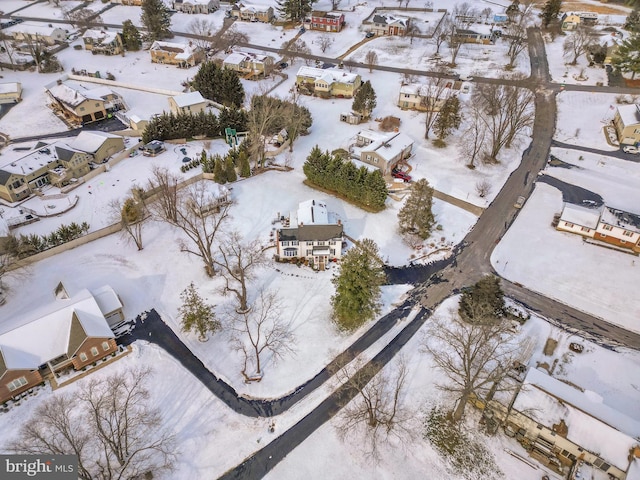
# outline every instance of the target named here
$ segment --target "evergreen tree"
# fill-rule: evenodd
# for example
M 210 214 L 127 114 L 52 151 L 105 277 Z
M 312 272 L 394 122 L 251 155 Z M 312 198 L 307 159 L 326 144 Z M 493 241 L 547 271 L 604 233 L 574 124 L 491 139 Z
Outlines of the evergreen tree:
M 207 333 L 214 333 L 221 328 L 220 322 L 216 319 L 212 306 L 205 303 L 196 290 L 193 282 L 182 292 L 180 296 L 183 303 L 177 311 L 181 318 L 182 332 L 192 332 L 198 334 L 199 341 L 205 341 L 207 338 Z
M 147 30 L 147 40 L 152 41 L 160 40 L 172 37 L 170 12 L 168 8 L 162 0 L 142 0 L 142 7 L 141 22 Z
M 142 45 L 141 36 L 139 31 L 137 27 L 133 24 L 131 20 L 125 20 L 122 25 L 122 37 L 124 48 L 128 51 L 139 51 Z
M 243 132 L 247 130 L 247 115 L 246 111 L 239 109 L 222 108 L 219 113 L 218 120 L 220 130 L 219 135 L 224 136 L 225 128 L 230 128 L 234 129 L 238 132 Z
M 376 106 L 376 94 L 370 82 L 367 79 L 360 87 L 355 94 L 351 109 L 355 112 L 361 113 L 364 118 L 368 118 Z
M 504 317 L 506 312 L 504 300 L 504 294 L 501 288 L 499 278 L 492 275 L 487 275 L 480 280 L 473 286 L 465 290 L 461 297 L 459 305 L 459 314 L 462 319 L 469 323 L 476 323 L 490 317 L 493 321 Z
M 640 52 L 640 33 L 635 33 L 620 44 L 612 59 L 612 65 L 618 70 L 625 73 L 630 72 L 632 73 L 632 79 L 634 79 L 636 74 L 640 72 L 640 55 L 637 53 Z
M 333 318 L 341 330 L 352 331 L 371 319 L 379 312 L 380 304 L 379 299 L 381 286 L 385 280 L 383 262 L 380 257 L 376 243 L 370 239 L 363 239 L 355 244 L 341 259 L 340 270 L 338 275 L 334 277 L 332 281 L 336 290 L 335 294 L 331 299 L 333 310 Z
M 429 238 L 432 229 L 435 222 L 435 218 L 432 212 L 433 194 L 433 189 L 426 179 L 421 179 L 413 183 L 411 193 L 403 207 L 400 210 L 398 214 L 399 224 L 399 229 L 402 234 L 408 233 L 413 234 L 424 240 Z
M 204 165 L 206 163 L 207 159 L 207 154 L 204 148 L 202 149 L 200 156 L 200 161 L 201 165 Z
M 214 170 L 213 168 L 214 177 L 214 181 L 220 184 L 223 184 L 227 182 L 226 172 L 225 167 L 225 162 L 222 157 L 218 157 L 215 161 Z
M 239 155 L 240 173 L 240 177 L 247 178 L 251 176 L 251 170 L 248 156 L 247 152 L 243 149 L 241 149 Z
M 245 97 L 244 89 L 237 72 L 229 69 L 222 69 L 220 82 L 221 86 L 220 99 L 220 103 L 228 107 L 233 107 L 240 108 L 243 104 Z
M 636 5 L 634 9 L 630 13 L 627 17 L 623 28 L 631 32 L 636 32 L 636 33 L 640 32 L 640 5 Z
M 562 4 L 562 0 L 547 0 L 544 5 L 540 15 L 541 15 L 543 25 L 546 29 L 550 23 L 556 20 L 560 12 Z
M 317 0 L 283 0 L 277 3 L 279 4 L 278 10 L 281 16 L 291 21 L 303 21 L 308 14 L 312 11 L 312 5 Z
M 232 155 L 227 155 L 225 162 L 225 176 L 227 181 L 230 182 L 235 182 L 237 179 L 237 175 L 236 173 Z
M 462 118 L 460 111 L 460 103 L 457 96 L 451 96 L 444 101 L 434 125 L 434 129 L 439 141 L 443 143 L 444 139 L 450 134 L 452 130 L 459 128 Z
M 369 172 L 364 183 L 364 189 L 365 205 L 369 206 L 372 210 L 379 211 L 384 209 L 387 196 L 388 196 L 388 192 L 385 181 L 380 170 L 376 170 Z

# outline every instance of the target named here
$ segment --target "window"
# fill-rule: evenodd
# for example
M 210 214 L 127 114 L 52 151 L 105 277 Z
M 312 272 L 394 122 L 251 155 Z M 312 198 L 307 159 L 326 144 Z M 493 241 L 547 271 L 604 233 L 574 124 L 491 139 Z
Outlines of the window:
M 79 110 L 79 111 L 83 111 L 86 109 L 84 107 L 80 107 Z
M 371 155 L 366 155 L 366 157 L 367 161 L 371 161 Z
M 10 391 L 14 391 L 28 383 L 25 376 L 18 378 L 7 384 L 7 388 L 8 387 Z
M 291 240 L 291 244 L 292 246 L 296 246 L 298 245 L 298 241 L 296 240 L 292 241 Z
M 307 250 L 306 251 L 306 256 L 310 256 L 312 255 L 312 251 L 313 250 L 309 249 Z
M 87 353 L 81 352 L 79 356 L 80 360 L 83 362 L 87 361 L 88 358 L 86 354 Z
M 329 245 L 333 246 L 337 244 L 336 243 L 335 241 L 331 241 L 330 240 Z
M 287 257 L 295 257 L 297 253 L 297 250 L 293 248 L 288 248 L 284 250 L 284 256 Z
M 570 227 L 568 228 L 573 228 L 574 226 L 574 224 L 569 222 L 566 222 L 565 220 L 565 226 Z
M 633 232 L 629 231 L 626 231 L 626 229 L 623 233 L 624 236 L 632 237 L 633 236 Z
M 93 356 L 97 356 L 99 352 L 98 353 L 98 348 L 96 347 L 92 347 L 91 350 L 91 352 Z
M 602 227 L 602 229 L 607 231 L 611 231 L 613 227 L 610 225 L 604 224 Z
M 588 232 L 590 232 L 590 229 L 586 227 L 581 227 L 581 231 Z
M 110 346 L 108 342 L 106 341 L 104 342 L 102 342 L 102 347 L 104 351 L 108 351 L 110 348 Z
M 281 245 L 285 247 L 290 245 L 290 242 L 288 241 L 283 241 L 282 240 Z
M 325 244 L 325 242 L 323 241 L 318 241 L 317 244 L 319 246 L 324 246 Z
M 336 254 L 336 249 L 332 248 L 331 250 L 330 248 L 330 254 L 333 256 L 337 255 Z

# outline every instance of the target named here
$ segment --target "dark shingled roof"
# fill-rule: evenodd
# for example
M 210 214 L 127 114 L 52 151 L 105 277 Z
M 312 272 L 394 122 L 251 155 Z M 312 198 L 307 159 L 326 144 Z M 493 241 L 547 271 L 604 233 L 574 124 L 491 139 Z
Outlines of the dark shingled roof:
M 343 225 L 303 225 L 296 228 L 285 228 L 280 230 L 279 235 L 279 239 L 282 241 L 298 240 L 299 241 L 326 241 L 332 239 L 341 237 L 343 232 Z
M 385 16 L 380 15 L 376 14 L 375 16 L 374 14 L 372 21 L 375 23 L 383 24 L 387 24 L 387 17 Z
M 69 149 L 58 146 L 56 146 L 56 153 L 59 159 L 64 161 L 68 161 L 72 159 L 73 155 L 78 152 Z
M 7 370 L 6 364 L 4 358 L 2 351 L 1 349 L 0 351 L 0 378 L 2 377 Z
M 5 185 L 8 181 L 12 174 L 12 173 L 0 169 L 0 183 L 1 185 Z

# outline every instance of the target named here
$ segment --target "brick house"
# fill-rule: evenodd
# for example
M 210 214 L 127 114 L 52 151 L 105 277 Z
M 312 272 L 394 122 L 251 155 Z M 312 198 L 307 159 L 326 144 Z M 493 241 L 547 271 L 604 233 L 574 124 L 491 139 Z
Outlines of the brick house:
M 640 144 L 640 104 L 631 104 L 616 107 L 616 112 L 614 116 L 613 123 L 617 133 L 619 142 L 625 145 L 636 145 Z
M 605 205 L 597 208 L 591 208 L 565 203 L 556 228 L 558 230 L 573 233 L 618 247 L 640 253 L 640 215 L 628 212 Z
M 122 319 L 122 303 L 111 287 L 105 285 L 93 293 L 85 289 L 70 297 L 66 295 L 60 296 L 49 307 L 45 313 L 25 318 L 26 321 L 17 327 L 0 334 L 0 402 L 4 402 L 41 383 L 49 376 L 68 369 L 78 370 L 116 352 L 117 346 L 106 316 L 116 319 Z
M 345 24 L 345 18 L 344 13 L 323 11 L 312 11 L 310 21 L 308 23 L 310 30 L 316 30 L 328 32 L 340 32 Z
M 413 141 L 410 137 L 403 133 L 399 132 L 386 133 L 370 130 L 363 130 L 357 133 L 355 144 L 350 147 L 351 156 L 362 162 L 377 168 L 381 171 L 383 175 L 389 175 L 394 168 L 401 162 L 411 157 Z
M 150 48 L 151 62 L 156 63 L 174 65 L 183 68 L 193 67 L 203 61 L 205 57 L 204 51 L 199 47 L 190 42 L 187 44 L 159 41 L 154 41 Z
M 252 5 L 244 3 L 235 3 L 228 12 L 230 16 L 242 21 L 257 22 L 269 23 L 274 17 L 274 10 L 271 6 L 257 5 Z
M 343 239 L 343 227 L 341 221 L 334 218 L 334 214 L 328 211 L 325 203 L 314 200 L 309 200 L 299 204 L 297 211 L 291 212 L 285 227 L 277 230 L 276 245 L 277 251 L 275 255 L 276 260 L 289 260 L 295 258 L 312 261 L 314 266 L 323 271 L 329 261 L 340 259 Z
M 191 14 L 206 14 L 214 12 L 219 8 L 219 0 L 173 0 L 173 9 L 179 12 Z
M 88 29 L 83 35 L 82 37 L 85 49 L 92 52 L 94 54 L 117 55 L 123 53 L 124 47 L 121 33 L 117 32 L 107 32 L 102 30 L 92 29 Z
M 324 97 L 352 98 L 362 82 L 359 74 L 347 72 L 341 69 L 332 68 L 324 69 L 306 66 L 302 66 L 298 71 L 296 77 L 296 87 L 300 93 Z

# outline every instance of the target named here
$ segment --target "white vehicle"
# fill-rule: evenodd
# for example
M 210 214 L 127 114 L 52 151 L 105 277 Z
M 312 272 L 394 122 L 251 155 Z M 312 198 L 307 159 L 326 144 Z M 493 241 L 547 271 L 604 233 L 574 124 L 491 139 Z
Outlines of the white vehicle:
M 514 207 L 520 209 L 524 205 L 525 201 L 526 200 L 524 196 L 519 196 L 517 199 L 516 203 L 515 201 Z
M 637 147 L 631 146 L 624 146 L 622 150 L 626 153 L 632 154 L 636 154 L 640 153 L 640 151 Z
M 462 81 L 469 81 L 473 80 L 473 77 L 469 75 L 465 74 L 460 74 L 459 76 L 459 80 Z

